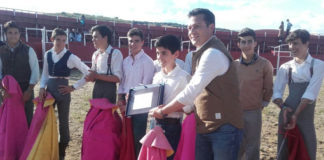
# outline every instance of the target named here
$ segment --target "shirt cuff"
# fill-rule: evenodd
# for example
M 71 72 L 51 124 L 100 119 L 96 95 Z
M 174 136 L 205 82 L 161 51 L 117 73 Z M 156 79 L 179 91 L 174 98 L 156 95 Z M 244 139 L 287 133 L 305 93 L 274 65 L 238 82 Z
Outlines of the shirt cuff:
M 77 90 L 81 88 L 79 85 L 75 84 L 72 85 L 75 90 Z
M 302 97 L 303 98 L 308 99 L 312 101 L 314 101 L 316 98 L 314 94 L 307 92 L 305 92 Z
M 46 88 L 46 85 L 42 84 L 40 84 L 40 88 Z
M 272 99 L 274 100 L 278 98 L 281 98 L 282 100 L 282 96 L 281 93 L 273 93 Z
M 187 105 L 189 106 L 185 106 L 184 105 L 183 110 L 185 113 L 189 113 L 193 111 L 193 106 L 191 106 Z

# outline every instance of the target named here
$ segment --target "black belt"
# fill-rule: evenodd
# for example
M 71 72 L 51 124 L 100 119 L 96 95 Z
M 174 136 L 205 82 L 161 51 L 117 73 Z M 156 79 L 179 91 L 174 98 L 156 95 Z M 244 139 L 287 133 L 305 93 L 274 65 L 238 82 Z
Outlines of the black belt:
M 175 124 L 180 123 L 180 119 L 178 118 L 165 118 L 161 119 L 156 119 L 158 125 L 159 124 Z

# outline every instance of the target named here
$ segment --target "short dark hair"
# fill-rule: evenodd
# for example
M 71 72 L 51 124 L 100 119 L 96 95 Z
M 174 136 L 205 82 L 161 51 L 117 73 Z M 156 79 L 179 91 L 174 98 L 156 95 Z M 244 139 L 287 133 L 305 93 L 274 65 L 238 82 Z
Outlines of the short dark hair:
M 211 24 L 215 24 L 215 17 L 213 13 L 209 10 L 204 8 L 197 8 L 192 10 L 191 10 L 188 15 L 189 18 L 193 16 L 196 16 L 201 14 L 204 15 L 204 20 L 207 26 L 209 26 Z
M 4 26 L 4 32 L 6 33 L 9 28 L 14 28 L 18 29 L 19 33 L 20 32 L 20 28 L 19 27 L 16 23 L 15 21 L 9 21 L 5 23 Z
M 94 31 L 98 31 L 102 37 L 108 36 L 107 37 L 107 43 L 110 44 L 112 43 L 112 32 L 110 28 L 104 25 L 96 25 L 95 27 L 94 25 L 91 29 L 91 33 L 96 32 Z
M 127 37 L 139 36 L 143 42 L 144 38 L 142 30 L 141 30 L 137 28 L 133 28 L 129 30 L 127 34 Z
M 256 35 L 255 31 L 249 28 L 243 28 L 238 34 L 238 38 L 243 37 L 249 36 L 253 37 L 254 40 L 256 40 Z
M 302 29 L 298 29 L 292 32 L 287 36 L 286 41 L 288 43 L 300 38 L 303 44 L 307 43 L 310 39 L 310 33 L 306 30 Z
M 66 36 L 67 36 L 67 35 L 63 29 L 59 28 L 55 28 L 52 33 L 51 36 L 51 38 L 56 38 L 56 36 L 63 36 L 61 35 Z
M 162 47 L 171 51 L 172 55 L 173 54 L 177 51 L 180 50 L 180 41 L 176 36 L 172 35 L 167 35 L 159 37 L 155 43 L 155 47 Z

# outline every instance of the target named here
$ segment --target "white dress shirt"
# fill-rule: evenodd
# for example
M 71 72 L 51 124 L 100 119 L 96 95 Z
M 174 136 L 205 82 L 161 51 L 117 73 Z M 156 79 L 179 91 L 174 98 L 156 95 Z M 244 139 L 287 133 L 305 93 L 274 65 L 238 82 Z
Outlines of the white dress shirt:
M 185 88 L 187 84 L 190 80 L 191 76 L 185 71 L 178 66 L 176 64 L 176 66 L 172 71 L 167 74 L 165 74 L 162 70 L 157 73 L 156 73 L 153 79 L 153 84 L 165 84 L 164 91 L 163 104 L 167 104 L 173 100 L 177 95 L 179 93 Z M 183 113 L 181 112 L 175 112 L 167 114 L 167 117 L 172 118 L 182 118 Z M 192 105 L 188 105 L 188 106 L 183 107 L 184 112 L 189 113 L 193 110 L 193 106 Z
M 135 55 L 134 60 L 131 55 L 130 55 L 124 59 L 123 64 L 123 77 L 118 89 L 118 94 L 124 94 L 128 93 L 130 89 L 139 85 L 151 84 L 154 74 L 155 70 L 154 66 L 153 61 L 142 49 L 138 54 Z
M 68 59 L 67 62 L 67 67 L 70 69 L 76 68 L 80 71 L 81 71 L 83 75 L 81 79 L 76 82 L 73 86 L 75 89 L 79 89 L 80 88 L 86 84 L 86 82 L 84 78 L 89 72 L 89 67 L 82 62 L 80 58 L 73 54 L 71 54 Z M 65 47 L 60 53 L 56 53 L 53 48 L 51 49 L 45 53 L 43 64 L 43 70 L 40 83 L 40 88 L 45 88 L 50 77 L 51 78 L 55 78 L 57 77 L 50 76 L 48 70 L 48 64 L 47 57 L 49 52 L 53 53 L 52 54 L 52 59 L 54 63 L 56 63 L 66 54 L 67 50 Z
M 282 98 L 287 84 L 288 84 L 288 77 L 289 67 L 293 68 L 292 69 L 292 81 L 298 83 L 305 82 L 309 82 L 309 84 L 304 93 L 302 97 L 303 98 L 311 100 L 315 100 L 317 97 L 319 93 L 322 83 L 324 75 L 324 62 L 318 59 L 315 59 L 313 69 L 313 75 L 311 78 L 310 68 L 311 66 L 311 62 L 313 58 L 309 53 L 306 59 L 303 63 L 299 64 L 294 60 L 289 61 L 280 66 L 280 68 L 278 72 L 275 80 L 274 87 L 273 99 Z
M 191 75 L 192 73 L 191 68 L 192 70 L 191 66 L 192 68 L 192 51 L 191 51 L 189 52 L 188 52 L 185 58 L 185 62 L 184 69 L 186 71 Z
M 99 52 L 101 51 L 99 50 L 98 50 L 93 53 L 92 60 L 92 65 L 91 70 L 95 70 L 97 73 L 102 74 L 107 74 L 108 66 L 107 64 L 108 60 L 108 54 L 110 54 L 112 47 L 110 44 L 104 53 Z M 113 75 L 118 77 L 120 81 L 122 78 L 122 68 L 123 56 L 119 49 L 114 49 L 111 59 L 111 70 Z
M 218 76 L 220 76 L 224 74 L 228 69 L 230 64 L 228 58 L 220 50 L 213 48 L 207 48 L 209 49 L 205 50 L 200 59 L 199 64 L 196 68 L 196 70 L 192 77 L 192 78 L 183 91 L 178 94 L 175 99 L 177 101 L 184 105 L 193 105 L 196 98 L 211 81 Z M 206 42 L 205 42 L 203 46 L 209 41 L 211 40 L 211 38 Z
M 31 75 L 29 83 L 30 84 L 36 85 L 39 79 L 39 68 L 38 59 L 36 54 L 33 48 L 31 47 L 29 47 L 29 62 L 31 73 Z M 2 62 L 0 57 L 0 79 L 4 78 L 2 76 Z M 11 48 L 12 53 L 14 50 L 14 48 Z M 18 43 L 17 47 L 19 45 Z
M 184 61 L 180 59 L 176 58 L 175 61 L 176 65 L 180 67 L 182 69 L 184 69 L 185 65 Z M 161 65 L 157 59 L 152 62 L 154 62 L 155 70 L 156 73 L 160 71 L 161 69 Z

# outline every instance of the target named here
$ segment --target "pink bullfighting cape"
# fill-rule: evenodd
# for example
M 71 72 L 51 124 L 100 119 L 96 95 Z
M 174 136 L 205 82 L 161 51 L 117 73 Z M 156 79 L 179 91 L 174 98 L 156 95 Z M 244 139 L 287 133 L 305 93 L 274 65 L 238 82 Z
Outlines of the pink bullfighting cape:
M 125 113 L 123 113 L 122 129 L 121 142 L 121 149 L 120 156 L 119 160 L 136 160 L 134 146 L 134 139 L 132 129 L 132 123 L 131 118 L 125 116 Z
M 82 147 L 82 160 L 118 160 L 120 151 L 121 143 L 121 127 L 122 125 L 121 120 L 116 110 L 118 107 L 111 103 L 105 98 L 94 99 L 90 100 L 91 107 L 86 117 L 84 124 L 83 136 Z
M 191 113 L 191 114 L 187 116 L 183 122 L 182 127 L 181 135 L 177 150 L 176 154 L 175 155 L 174 160 L 195 160 L 195 147 L 196 129 L 196 122 L 194 113 Z
M 39 98 L 34 99 L 34 103 L 35 103 L 37 107 L 34 115 L 32 120 L 30 128 L 28 132 L 28 135 L 22 156 L 21 155 L 20 160 L 37 160 L 35 159 L 44 160 L 58 160 L 58 135 L 56 117 L 54 111 L 53 104 L 55 100 L 48 92 L 46 98 L 43 102 L 39 101 Z
M 2 79 L 2 86 L 10 96 L 4 100 L 2 105 L 0 108 L 0 160 L 15 160 L 19 159 L 20 155 L 21 155 L 27 134 L 28 128 L 27 120 L 25 115 L 24 104 L 22 96 L 23 95 L 19 85 L 13 77 L 8 75 Z
M 139 154 L 138 160 L 165 160 L 174 153 L 174 151 L 171 146 L 164 134 L 163 131 L 163 130 L 160 126 L 156 126 L 156 127 L 149 131 L 140 141 L 142 143 L 142 147 Z

